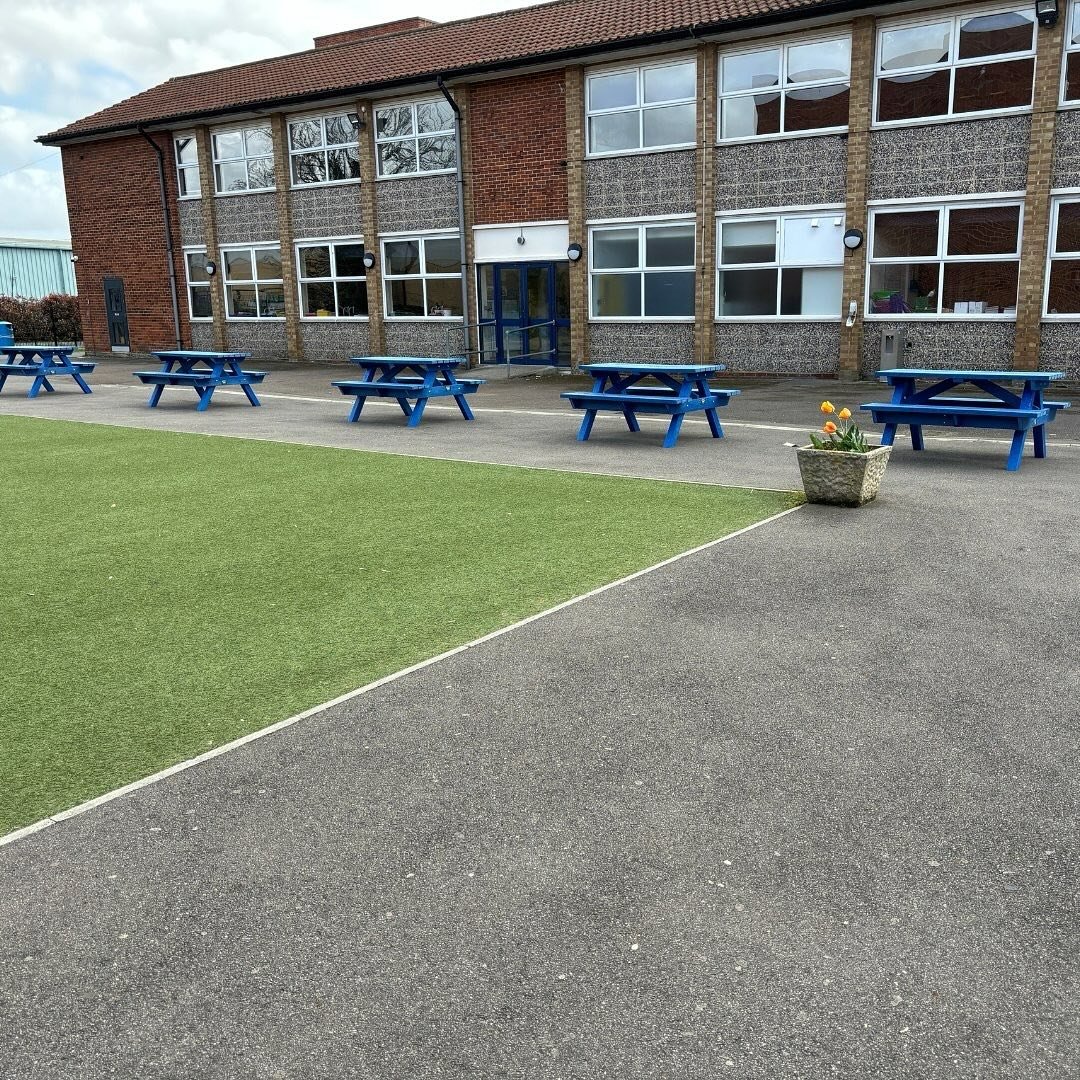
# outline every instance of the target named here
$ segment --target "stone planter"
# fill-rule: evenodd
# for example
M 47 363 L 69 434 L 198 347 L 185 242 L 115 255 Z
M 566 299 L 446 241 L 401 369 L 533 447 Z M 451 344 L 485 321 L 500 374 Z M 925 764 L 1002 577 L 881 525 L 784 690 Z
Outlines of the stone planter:
M 808 446 L 796 448 L 806 498 L 808 502 L 854 507 L 860 506 L 876 497 L 892 450 L 891 446 L 877 447 L 865 454 L 837 451 L 818 450 Z

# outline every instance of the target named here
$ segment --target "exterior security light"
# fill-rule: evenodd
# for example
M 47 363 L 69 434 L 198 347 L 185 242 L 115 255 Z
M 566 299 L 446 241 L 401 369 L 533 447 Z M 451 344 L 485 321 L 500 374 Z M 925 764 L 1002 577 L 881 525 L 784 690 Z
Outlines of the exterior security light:
M 366 269 L 370 270 L 374 268 L 376 261 L 375 253 L 367 249 L 362 257 L 362 261 Z
M 205 271 L 211 278 L 216 272 L 217 268 L 215 262 L 211 260 L 207 260 L 205 263 Z
M 582 257 L 583 249 L 581 245 L 577 243 L 572 243 L 568 246 L 567 253 L 567 257 L 570 262 L 576 262 Z
M 855 250 L 862 245 L 864 238 L 863 232 L 857 229 L 849 229 L 844 235 L 843 240 L 845 247 L 850 250 Z
M 1039 24 L 1044 27 L 1051 27 L 1055 25 L 1057 21 L 1059 13 L 1059 5 L 1058 0 L 1037 0 L 1036 5 L 1036 13 Z

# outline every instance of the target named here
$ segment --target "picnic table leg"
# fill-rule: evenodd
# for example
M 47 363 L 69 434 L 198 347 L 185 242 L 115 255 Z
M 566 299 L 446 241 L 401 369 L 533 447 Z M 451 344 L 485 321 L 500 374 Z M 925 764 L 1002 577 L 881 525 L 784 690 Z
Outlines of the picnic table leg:
M 157 406 L 164 388 L 164 383 L 160 383 L 155 385 L 154 385 L 149 398 L 148 405 L 149 408 L 153 408 Z
M 261 404 L 250 384 L 242 383 L 241 386 L 251 405 L 254 406 L 260 406 Z
M 411 417 L 413 412 L 413 408 L 405 398 L 400 397 L 396 399 L 398 404 L 406 417 Z
M 467 420 L 473 420 L 474 416 L 463 393 L 454 396 L 462 415 Z
M 79 372 L 73 370 L 71 373 L 75 381 L 85 394 L 90 394 L 92 391 Z
M 1017 471 L 1020 467 L 1022 458 L 1026 432 L 1022 430 L 1017 430 L 1013 435 L 1008 459 L 1006 467 L 1007 471 Z
M 624 418 L 630 431 L 633 432 L 639 432 L 640 428 L 634 412 L 630 407 L 623 410 Z
M 417 401 L 416 405 L 412 408 L 411 413 L 407 422 L 407 427 L 414 428 L 420 423 L 422 416 L 428 400 L 428 397 L 420 397 Z
M 663 448 L 672 448 L 676 443 L 685 415 L 682 411 L 672 415 L 666 435 L 663 444 Z
M 911 425 L 910 430 L 913 449 L 921 452 L 924 448 L 924 443 L 922 429 L 922 425 Z
M 367 397 L 358 393 L 355 398 L 348 417 L 348 422 L 356 422 L 361 414 Z
M 708 420 L 712 436 L 719 439 L 724 437 L 724 433 L 721 425 L 718 419 L 717 413 L 715 408 L 710 408 L 705 410 L 707 420 Z
M 7 380 L 8 374 L 7 372 L 0 372 L 0 390 L 1 392 Z
M 203 412 L 207 410 L 210 404 L 215 387 L 213 384 L 206 387 L 195 387 L 200 399 L 195 411 Z
M 577 441 L 587 441 L 591 433 L 596 415 L 596 409 L 585 410 L 585 414 L 581 423 L 577 437 Z
M 886 424 L 883 431 L 881 439 L 881 446 L 892 446 L 894 443 L 897 426 L 896 424 Z
M 1036 458 L 1046 458 L 1047 454 L 1046 429 L 1045 424 L 1038 424 L 1033 429 L 1034 450 Z
M 28 398 L 35 398 L 38 394 L 42 387 L 49 393 L 55 392 L 55 388 L 50 383 L 44 372 L 41 372 L 35 379 L 28 394 Z

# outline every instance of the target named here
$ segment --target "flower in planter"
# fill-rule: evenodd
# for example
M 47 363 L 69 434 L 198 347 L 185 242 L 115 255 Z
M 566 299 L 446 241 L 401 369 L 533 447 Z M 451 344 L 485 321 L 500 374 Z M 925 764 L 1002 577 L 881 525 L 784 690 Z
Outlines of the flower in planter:
M 837 412 L 835 406 L 828 400 L 821 402 L 820 411 L 827 416 L 835 414 L 841 423 L 839 425 L 831 419 L 825 421 L 822 430 L 826 437 L 815 434 L 809 436 L 812 447 L 817 450 L 836 451 L 860 454 L 869 453 L 872 448 L 867 442 L 859 427 L 851 419 L 852 414 L 848 408 L 842 408 Z

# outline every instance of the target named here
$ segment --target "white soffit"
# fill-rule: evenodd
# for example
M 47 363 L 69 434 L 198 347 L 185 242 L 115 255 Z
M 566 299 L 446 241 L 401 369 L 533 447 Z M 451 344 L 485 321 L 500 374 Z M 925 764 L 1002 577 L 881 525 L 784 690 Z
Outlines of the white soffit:
M 534 225 L 522 224 L 493 227 L 474 227 L 474 262 L 479 263 L 550 261 L 565 261 L 567 248 L 570 241 L 568 223 Z

